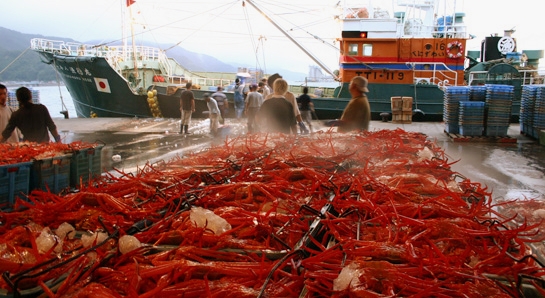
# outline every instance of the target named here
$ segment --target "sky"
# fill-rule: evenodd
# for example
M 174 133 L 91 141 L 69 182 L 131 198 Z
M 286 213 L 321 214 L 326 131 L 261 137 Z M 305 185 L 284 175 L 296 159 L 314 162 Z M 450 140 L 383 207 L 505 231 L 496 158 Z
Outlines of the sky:
M 238 66 L 257 67 L 266 70 L 272 66 L 307 73 L 310 65 L 319 65 L 307 55 L 246 1 L 244 7 L 241 0 L 136 0 L 129 11 L 125 9 L 125 0 L 1 0 L 3 4 L 0 26 L 23 33 L 70 38 L 83 42 L 94 40 L 101 42 L 121 41 L 124 32 L 128 37 L 131 26 L 121 21 L 132 15 L 134 31 L 137 37 L 136 43 L 143 40 L 154 42 L 163 49 L 179 45 L 187 50 L 212 56 L 224 62 Z M 330 71 L 338 69 L 338 43 L 334 42 L 340 33 L 340 25 L 332 17 L 341 10 L 335 8 L 337 3 L 355 5 L 342 0 L 251 0 L 263 11 L 274 20 Z M 479 50 L 481 41 L 487 36 L 498 34 L 502 36 L 505 29 L 515 29 L 514 37 L 517 41 L 517 50 L 536 50 L 545 49 L 545 29 L 537 20 L 542 19 L 541 10 L 537 9 L 535 0 L 508 1 L 504 0 L 449 0 L 450 5 L 467 14 L 464 20 L 468 30 L 475 38 L 467 42 L 467 50 Z M 370 5 L 390 10 L 395 2 L 387 0 L 357 0 L 358 6 Z

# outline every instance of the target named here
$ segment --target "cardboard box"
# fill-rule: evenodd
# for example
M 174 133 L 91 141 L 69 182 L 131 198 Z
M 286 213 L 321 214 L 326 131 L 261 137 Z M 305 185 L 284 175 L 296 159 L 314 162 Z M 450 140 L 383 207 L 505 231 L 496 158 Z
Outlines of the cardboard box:
M 393 112 L 392 115 L 392 123 L 404 124 L 408 124 L 412 123 L 412 110 L 411 112 L 407 112 L 399 111 L 397 112 Z
M 402 111 L 403 104 L 402 97 L 391 97 L 391 106 L 392 112 L 395 112 Z
M 402 97 L 402 111 L 407 112 L 412 112 L 413 108 L 412 109 L 413 103 L 413 97 Z

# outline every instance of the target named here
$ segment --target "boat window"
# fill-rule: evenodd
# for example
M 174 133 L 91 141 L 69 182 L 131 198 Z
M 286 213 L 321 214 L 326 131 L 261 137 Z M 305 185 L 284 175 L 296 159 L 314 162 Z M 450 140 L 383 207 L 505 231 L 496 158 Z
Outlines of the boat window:
M 348 47 L 348 55 L 358 55 L 358 44 L 349 44 Z
M 372 44 L 364 44 L 363 47 L 363 56 L 372 56 Z

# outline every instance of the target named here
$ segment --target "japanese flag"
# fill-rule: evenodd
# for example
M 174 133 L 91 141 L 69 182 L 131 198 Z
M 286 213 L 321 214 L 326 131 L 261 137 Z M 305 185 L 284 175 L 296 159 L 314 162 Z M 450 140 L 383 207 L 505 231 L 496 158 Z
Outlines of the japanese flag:
M 107 79 L 101 78 L 96 78 L 95 76 L 94 80 L 98 91 L 107 93 L 111 93 L 110 87 Z

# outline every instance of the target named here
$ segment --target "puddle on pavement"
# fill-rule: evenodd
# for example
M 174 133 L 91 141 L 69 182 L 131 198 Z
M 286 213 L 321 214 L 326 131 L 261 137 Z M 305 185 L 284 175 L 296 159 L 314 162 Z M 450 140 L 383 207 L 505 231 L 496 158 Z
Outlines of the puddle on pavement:
M 452 165 L 452 169 L 473 181 L 487 186 L 492 192 L 492 197 L 496 199 L 545 199 L 545 148 L 534 142 L 530 143 L 511 144 L 491 143 L 461 143 L 445 142 L 441 145 L 451 161 L 460 160 Z

